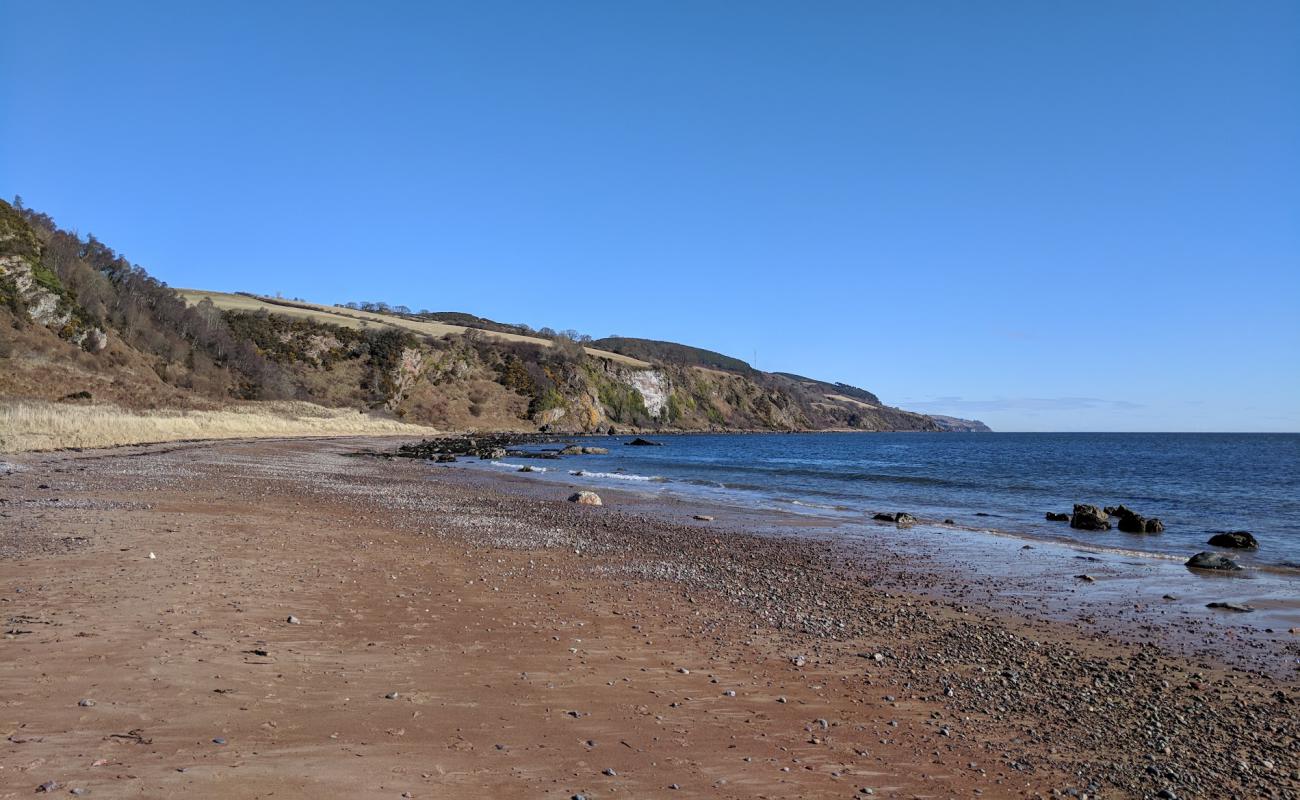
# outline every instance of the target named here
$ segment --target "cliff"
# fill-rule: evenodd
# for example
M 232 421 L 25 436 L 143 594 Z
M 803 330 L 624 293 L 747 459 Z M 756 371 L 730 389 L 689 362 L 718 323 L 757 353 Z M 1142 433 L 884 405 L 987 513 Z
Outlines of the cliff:
M 0 348 L 0 396 L 109 401 L 128 407 L 215 406 L 225 401 L 299 399 L 327 406 L 379 410 L 404 420 L 450 430 L 601 432 L 608 430 L 798 430 L 931 431 L 963 429 L 953 421 L 886 406 L 868 390 L 787 373 L 765 373 L 736 358 L 677 343 L 620 337 L 578 343 L 573 337 L 453 312 L 413 314 L 377 305 L 339 307 L 244 295 L 172 290 L 92 237 L 83 240 L 35 212 L 0 202 L 0 327 L 6 334 Z

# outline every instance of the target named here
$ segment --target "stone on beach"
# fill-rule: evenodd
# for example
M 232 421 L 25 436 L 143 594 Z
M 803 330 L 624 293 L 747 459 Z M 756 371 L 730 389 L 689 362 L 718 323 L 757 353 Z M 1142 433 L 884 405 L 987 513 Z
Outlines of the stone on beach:
M 1229 602 L 1211 602 L 1207 604 L 1207 608 L 1216 609 L 1221 609 L 1241 613 L 1254 612 L 1254 607 L 1248 605 Z
M 583 490 L 575 493 L 568 497 L 569 502 L 577 503 L 583 505 L 599 506 L 604 505 L 599 495 L 594 492 Z
M 1186 562 L 1186 566 L 1194 569 L 1228 571 L 1240 570 L 1243 568 L 1229 557 L 1219 554 L 1206 551 L 1196 554 Z
M 916 523 L 916 518 L 905 512 L 882 512 L 874 515 L 873 519 L 879 521 L 890 522 L 902 525 L 908 525 Z

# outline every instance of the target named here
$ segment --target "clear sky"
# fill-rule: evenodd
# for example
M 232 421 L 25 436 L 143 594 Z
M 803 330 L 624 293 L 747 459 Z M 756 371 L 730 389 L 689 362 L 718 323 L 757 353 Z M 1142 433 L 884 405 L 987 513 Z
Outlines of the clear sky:
M 331 303 L 366 299 L 582 331 L 677 340 L 756 361 L 756 366 L 858 384 L 903 407 L 982 418 L 1000 430 L 1300 430 L 1300 4 L 1292 0 L 1130 2 L 762 2 L 158 3 L 0 0 L 0 191 L 102 240 L 173 286 L 278 293 Z

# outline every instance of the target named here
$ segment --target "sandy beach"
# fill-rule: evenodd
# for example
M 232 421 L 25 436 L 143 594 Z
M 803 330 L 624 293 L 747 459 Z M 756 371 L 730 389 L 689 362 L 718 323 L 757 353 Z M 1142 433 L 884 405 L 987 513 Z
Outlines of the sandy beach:
M 846 542 L 804 523 L 605 492 L 602 508 L 570 505 L 558 485 L 357 453 L 392 451 L 399 439 L 307 439 L 194 443 L 6 457 L 0 470 L 0 593 L 6 629 L 0 666 L 0 797 L 52 793 L 112 797 L 853 797 L 1299 797 L 1296 634 L 1200 612 L 1204 597 L 1170 609 L 1149 595 L 1127 600 L 1118 581 L 1089 604 L 1055 583 L 1046 589 L 989 574 L 973 556 L 1018 551 L 972 538 L 965 572 L 939 557 L 933 539 Z

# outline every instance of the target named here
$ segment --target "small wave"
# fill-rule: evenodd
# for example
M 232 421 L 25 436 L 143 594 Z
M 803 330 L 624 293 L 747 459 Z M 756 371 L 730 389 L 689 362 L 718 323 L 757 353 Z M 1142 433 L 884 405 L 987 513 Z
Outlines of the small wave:
M 816 503 L 794 499 L 782 499 L 782 501 L 797 506 L 817 509 L 832 510 L 847 510 L 847 507 L 842 505 Z
M 489 462 L 494 466 L 509 468 L 513 469 L 517 471 L 527 468 L 531 471 L 536 472 L 547 472 L 549 468 L 533 465 L 515 464 L 507 462 L 493 461 Z
M 656 476 L 646 476 L 629 473 L 619 473 L 599 472 L 583 470 L 571 470 L 570 474 L 575 476 L 624 480 L 644 482 L 666 482 L 667 479 Z

